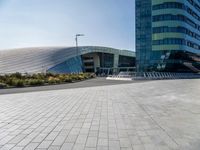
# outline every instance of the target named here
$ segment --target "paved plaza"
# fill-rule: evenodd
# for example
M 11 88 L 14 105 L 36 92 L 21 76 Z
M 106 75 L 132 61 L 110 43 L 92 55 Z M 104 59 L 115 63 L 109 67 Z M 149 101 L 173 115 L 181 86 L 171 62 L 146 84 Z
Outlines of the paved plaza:
M 137 83 L 89 87 L 36 92 L 0 95 L 0 149 L 3 150 L 35 150 L 46 150 L 44 149 L 53 150 L 200 150 L 200 80 L 166 80 L 164 81 L 154 81 Z

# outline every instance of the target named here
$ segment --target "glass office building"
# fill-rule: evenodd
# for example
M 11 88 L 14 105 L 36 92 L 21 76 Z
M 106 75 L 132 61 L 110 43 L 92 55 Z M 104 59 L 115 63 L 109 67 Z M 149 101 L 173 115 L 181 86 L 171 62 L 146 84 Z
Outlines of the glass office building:
M 138 72 L 156 71 L 165 72 L 200 72 L 200 0 L 136 0 L 136 64 Z

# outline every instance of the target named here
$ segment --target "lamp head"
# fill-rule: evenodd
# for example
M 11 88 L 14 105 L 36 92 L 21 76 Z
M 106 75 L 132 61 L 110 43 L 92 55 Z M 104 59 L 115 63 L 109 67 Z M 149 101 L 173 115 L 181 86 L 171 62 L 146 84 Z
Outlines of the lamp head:
M 76 36 L 84 36 L 84 34 L 76 34 Z

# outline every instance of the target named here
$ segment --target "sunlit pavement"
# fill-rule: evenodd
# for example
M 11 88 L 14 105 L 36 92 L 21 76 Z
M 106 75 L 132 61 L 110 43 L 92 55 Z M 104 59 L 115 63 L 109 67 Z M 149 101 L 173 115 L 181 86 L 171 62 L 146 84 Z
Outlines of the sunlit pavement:
M 91 87 L 37 92 L 3 95 L 0 96 L 0 149 L 6 149 L 19 150 L 23 149 L 28 150 L 36 149 L 63 150 L 117 150 L 174 150 L 181 149 L 190 150 L 199 150 L 200 146 L 200 80 L 167 80 L 163 81 L 155 81 L 149 82 Z
M 86 80 L 80 82 L 70 83 L 62 84 L 52 85 L 44 86 L 30 87 L 20 88 L 16 88 L 0 89 L 0 95 L 6 94 L 17 93 L 33 92 L 38 91 L 42 91 L 57 90 L 64 89 L 81 88 L 89 87 L 100 86 L 112 85 L 121 84 L 126 84 L 142 82 L 146 82 L 149 80 L 144 80 L 126 81 L 106 80 L 106 78 L 104 77 L 97 77 L 97 78 Z

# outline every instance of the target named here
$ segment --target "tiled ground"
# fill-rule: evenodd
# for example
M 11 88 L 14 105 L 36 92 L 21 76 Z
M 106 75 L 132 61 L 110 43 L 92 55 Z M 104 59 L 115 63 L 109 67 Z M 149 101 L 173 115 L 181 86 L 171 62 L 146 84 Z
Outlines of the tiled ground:
M 81 88 L 53 91 L 47 91 L 21 94 L 1 95 L 0 98 L 0 149 L 5 150 L 9 149 L 16 150 L 31 150 L 35 149 L 40 150 L 72 150 L 145 150 L 176 150 L 180 149 L 191 150 L 200 150 L 200 80 L 172 80 L 170 81 L 155 81 L 143 83 L 138 83 L 119 85 Z

